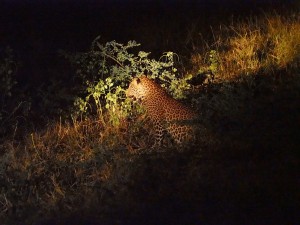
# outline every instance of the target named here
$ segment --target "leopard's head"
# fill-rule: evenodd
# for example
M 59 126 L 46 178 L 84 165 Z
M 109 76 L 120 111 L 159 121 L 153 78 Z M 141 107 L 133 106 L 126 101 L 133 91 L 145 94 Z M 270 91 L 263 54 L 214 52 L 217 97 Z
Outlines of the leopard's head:
M 140 77 L 137 77 L 132 80 L 127 90 L 126 91 L 126 97 L 134 100 L 141 101 L 147 96 L 149 95 L 150 88 L 149 87 L 149 81 L 151 80 L 144 76 Z

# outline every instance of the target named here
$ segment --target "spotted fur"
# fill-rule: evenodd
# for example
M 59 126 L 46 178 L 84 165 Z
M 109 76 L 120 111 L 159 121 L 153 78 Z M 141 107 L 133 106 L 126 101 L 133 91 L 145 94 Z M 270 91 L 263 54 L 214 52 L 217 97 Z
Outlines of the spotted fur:
M 171 97 L 161 86 L 145 76 L 141 76 L 141 77 L 133 79 L 128 88 L 126 92 L 126 96 L 135 100 L 139 101 L 145 108 L 147 112 L 150 119 L 153 123 L 155 131 L 155 146 L 160 146 L 162 142 L 164 134 L 164 130 L 168 132 L 177 144 L 183 144 L 188 142 L 194 139 L 195 127 L 195 122 L 197 119 L 197 114 L 189 108 L 183 104 Z

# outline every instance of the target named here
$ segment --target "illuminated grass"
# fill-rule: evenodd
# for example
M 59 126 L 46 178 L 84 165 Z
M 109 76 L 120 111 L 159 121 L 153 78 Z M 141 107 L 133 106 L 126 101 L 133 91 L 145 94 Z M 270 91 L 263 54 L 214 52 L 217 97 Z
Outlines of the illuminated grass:
M 211 49 L 215 49 L 220 57 L 219 66 L 218 79 L 225 80 L 235 79 L 242 75 L 254 75 L 262 71 L 267 74 L 272 75 L 274 69 L 297 68 L 299 63 L 300 47 L 300 26 L 299 15 L 294 15 L 290 17 L 286 17 L 275 14 L 268 14 L 258 18 L 249 18 L 246 22 L 234 23 L 229 26 L 221 26 L 220 30 L 214 31 L 214 42 L 210 45 L 204 45 L 206 47 L 198 53 L 192 54 L 191 61 L 194 66 L 195 70 L 205 66 L 207 61 L 208 55 L 203 58 L 203 52 L 207 52 Z

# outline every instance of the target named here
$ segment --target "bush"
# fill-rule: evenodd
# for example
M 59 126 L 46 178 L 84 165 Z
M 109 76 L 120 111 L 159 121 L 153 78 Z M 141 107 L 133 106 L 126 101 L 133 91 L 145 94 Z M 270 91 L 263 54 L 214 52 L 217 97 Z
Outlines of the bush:
M 119 125 L 122 119 L 134 111 L 142 112 L 138 105 L 133 108 L 128 100 L 126 100 L 124 94 L 130 82 L 134 76 L 139 76 L 145 73 L 153 79 L 158 79 L 171 95 L 177 98 L 185 98 L 185 93 L 190 87 L 186 80 L 189 78 L 179 77 L 176 65 L 176 54 L 172 52 L 165 52 L 158 61 L 154 59 L 149 58 L 150 53 L 142 51 L 137 52 L 135 48 L 141 45 L 134 41 L 130 41 L 126 44 L 121 44 L 114 41 L 108 42 L 104 44 L 99 44 L 99 37 L 92 44 L 91 50 L 85 53 L 71 54 L 63 53 L 66 58 L 77 68 L 76 73 L 83 85 L 82 97 L 78 97 L 75 102 L 75 115 L 84 115 L 96 113 L 104 124 L 108 122 L 114 126 Z M 104 112 L 107 112 L 109 116 L 105 119 Z

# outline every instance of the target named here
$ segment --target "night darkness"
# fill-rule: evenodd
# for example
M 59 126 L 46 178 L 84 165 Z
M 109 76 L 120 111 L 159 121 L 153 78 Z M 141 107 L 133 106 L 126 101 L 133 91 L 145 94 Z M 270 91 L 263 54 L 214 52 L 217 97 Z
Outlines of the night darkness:
M 300 223 L 299 137 L 300 117 L 300 2 L 296 0 L 111 0 L 0 0 L 0 225 L 173 225 L 279 225 Z M 137 65 L 141 67 L 147 76 L 153 75 L 159 83 L 164 85 L 169 93 L 197 112 L 196 131 L 196 140 L 183 146 L 178 144 L 169 129 L 164 127 L 162 146 L 155 147 L 153 121 L 141 114 L 141 110 L 122 95 L 116 95 L 118 88 L 125 90 L 139 69 Z M 138 64 L 122 63 L 116 55 L 102 59 L 96 51 L 91 51 L 92 42 L 98 37 L 102 45 L 114 40 L 124 45 L 133 39 L 142 45 L 131 54 L 141 51 L 152 52 L 148 57 L 153 60 L 152 67 L 146 67 L 148 59 Z M 166 76 L 171 67 L 156 69 L 164 59 L 162 55 L 169 51 L 176 53 L 176 78 Z M 98 101 L 95 97 L 85 98 L 92 88 L 104 90 Z M 79 97 L 87 102 L 84 113 L 73 106 Z M 163 125 L 171 127 L 172 122 L 164 118 Z M 184 94 L 186 98 L 180 98 L 178 93 Z M 144 96 L 137 103 L 143 104 Z M 111 89 L 107 89 L 111 77 Z M 164 102 L 158 106 L 167 108 Z M 166 116 L 159 112 L 157 117 Z M 106 66 L 109 72 L 105 74 Z
M 18 54 L 24 65 L 19 74 L 29 79 L 41 79 L 52 74 L 47 74 L 46 68 L 55 66 L 57 55 L 57 50 L 62 49 L 72 51 L 85 51 L 90 47 L 90 43 L 99 35 L 106 41 L 114 40 L 123 43 L 133 39 L 143 44 L 144 50 L 149 51 L 157 55 L 164 51 L 181 51 L 180 39 L 183 32 L 187 31 L 194 20 L 203 28 L 203 35 L 210 32 L 210 26 L 228 22 L 233 15 L 242 18 L 252 14 L 257 14 L 263 11 L 271 11 L 275 9 L 286 9 L 296 6 L 296 1 L 265 0 L 261 1 L 244 0 L 240 1 L 231 0 L 195 1 L 155 1 L 150 0 L 144 1 L 91 0 L 83 1 L 62 1 L 58 0 L 44 1 L 30 0 L 22 1 L 14 0 L 12 1 L 2 1 L 1 12 L 1 37 L 0 42 L 1 46 L 10 46 L 14 49 L 18 49 Z M 173 33 L 173 40 L 166 44 L 162 33 L 167 29 Z

